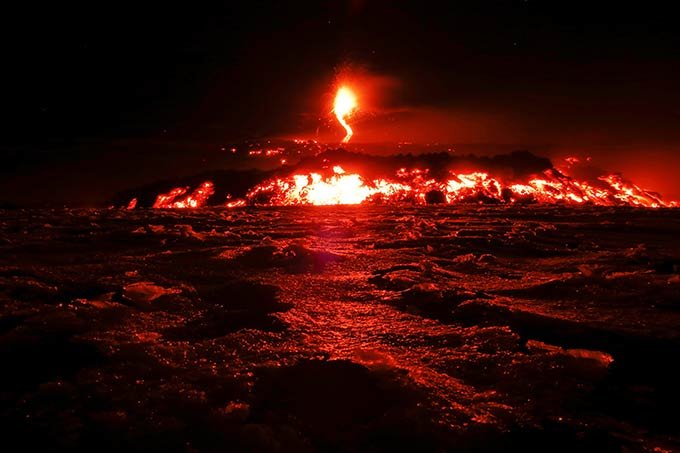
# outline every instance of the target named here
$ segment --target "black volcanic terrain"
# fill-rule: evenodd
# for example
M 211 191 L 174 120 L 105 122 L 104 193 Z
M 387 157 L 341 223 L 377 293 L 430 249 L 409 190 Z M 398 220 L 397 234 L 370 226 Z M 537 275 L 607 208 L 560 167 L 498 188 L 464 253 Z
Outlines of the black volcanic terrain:
M 672 451 L 680 448 L 677 355 L 680 347 L 680 211 L 623 208 L 461 205 L 438 207 L 369 206 L 172 210 L 4 210 L 0 222 L 0 429 L 4 446 L 21 445 L 21 450 L 146 451 L 445 451 Z

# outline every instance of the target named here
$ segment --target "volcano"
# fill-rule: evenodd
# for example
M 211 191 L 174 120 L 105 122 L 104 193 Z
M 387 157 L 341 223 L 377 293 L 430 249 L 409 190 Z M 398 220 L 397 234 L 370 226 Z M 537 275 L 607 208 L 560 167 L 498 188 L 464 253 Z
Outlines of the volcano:
M 0 125 L 0 452 L 391 452 L 680 453 L 680 376 L 676 362 L 680 348 L 680 89 L 680 29 L 674 9 L 655 2 L 455 1 L 442 2 L 340 0 L 322 1 L 113 2 L 11 2 L 3 22 Z

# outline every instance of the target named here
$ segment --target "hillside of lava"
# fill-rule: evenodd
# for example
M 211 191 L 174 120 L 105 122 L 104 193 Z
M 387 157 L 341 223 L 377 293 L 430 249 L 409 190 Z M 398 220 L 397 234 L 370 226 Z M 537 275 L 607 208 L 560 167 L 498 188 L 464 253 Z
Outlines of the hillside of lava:
M 111 204 L 122 207 L 193 208 L 205 206 L 220 206 L 234 208 L 249 206 L 400 204 L 418 205 L 475 203 L 488 204 L 550 204 L 647 207 L 653 208 L 678 206 L 676 202 L 663 199 L 660 194 L 646 190 L 618 174 L 600 170 L 577 158 L 567 158 L 563 165 L 556 166 L 549 160 L 525 151 L 520 151 L 488 157 L 460 156 L 445 152 L 424 154 L 405 154 L 381 156 L 331 149 L 300 159 L 294 164 L 288 164 L 284 158 L 280 167 L 268 170 L 227 170 L 210 172 L 181 180 L 162 181 L 118 194 Z

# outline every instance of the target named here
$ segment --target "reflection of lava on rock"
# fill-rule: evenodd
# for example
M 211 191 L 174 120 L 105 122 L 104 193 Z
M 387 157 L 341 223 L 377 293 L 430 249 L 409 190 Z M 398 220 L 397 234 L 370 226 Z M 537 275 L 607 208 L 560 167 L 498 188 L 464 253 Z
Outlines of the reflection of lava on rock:
M 31 450 L 73 449 L 94 451 L 111 444 L 118 450 L 196 450 L 296 451 L 327 450 L 363 451 L 368 444 L 380 449 L 498 451 L 509 446 L 520 451 L 554 451 L 557 444 L 567 451 L 672 451 L 677 444 L 677 373 L 672 359 L 679 349 L 680 221 L 677 210 L 536 204 L 416 206 L 389 204 L 323 207 L 293 206 L 244 209 L 149 210 L 138 209 L 6 210 L 0 223 L 0 341 L 2 400 L 0 411 L 6 439 L 20 441 Z M 306 194 L 313 201 L 353 202 L 321 183 Z M 329 177 L 356 194 L 366 190 L 360 180 L 336 169 Z M 483 176 L 455 179 L 461 185 L 482 183 Z M 487 191 L 498 193 L 492 182 Z

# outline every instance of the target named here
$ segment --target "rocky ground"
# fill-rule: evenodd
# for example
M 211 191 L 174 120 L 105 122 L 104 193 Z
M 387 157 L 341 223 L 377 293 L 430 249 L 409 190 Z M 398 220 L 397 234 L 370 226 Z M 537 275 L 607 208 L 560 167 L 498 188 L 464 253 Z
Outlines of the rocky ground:
M 677 358 L 680 344 L 680 211 L 616 208 L 512 207 L 401 207 L 360 206 L 177 211 L 133 210 L 5 210 L 0 217 L 0 427 L 5 445 L 47 449 L 176 451 L 440 450 L 611 451 L 672 451 L 680 448 Z

